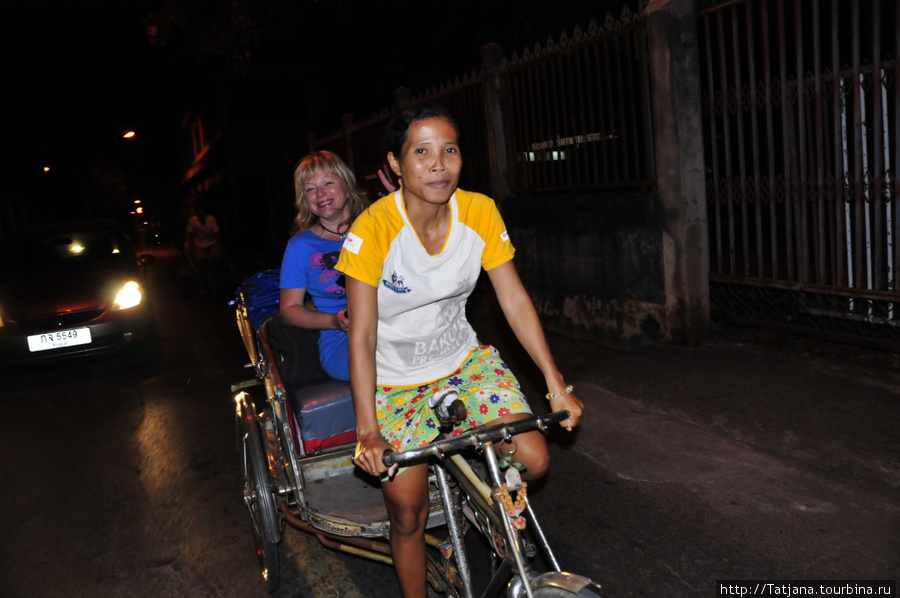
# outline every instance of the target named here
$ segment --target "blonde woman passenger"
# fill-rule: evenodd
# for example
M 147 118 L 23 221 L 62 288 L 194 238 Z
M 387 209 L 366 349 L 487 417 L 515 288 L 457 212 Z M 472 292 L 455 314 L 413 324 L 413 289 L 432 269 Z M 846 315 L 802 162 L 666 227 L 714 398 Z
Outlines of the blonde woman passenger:
M 336 379 L 349 380 L 347 331 L 349 327 L 344 276 L 335 269 L 343 242 L 352 222 L 362 211 L 365 205 L 365 195 L 358 186 L 354 174 L 340 157 L 328 151 L 316 151 L 304 157 L 294 170 L 294 180 L 297 214 L 294 225 L 295 232 L 288 242 L 283 258 L 280 275 L 280 313 L 284 322 L 291 326 L 320 331 L 318 345 L 321 364 L 326 373 Z

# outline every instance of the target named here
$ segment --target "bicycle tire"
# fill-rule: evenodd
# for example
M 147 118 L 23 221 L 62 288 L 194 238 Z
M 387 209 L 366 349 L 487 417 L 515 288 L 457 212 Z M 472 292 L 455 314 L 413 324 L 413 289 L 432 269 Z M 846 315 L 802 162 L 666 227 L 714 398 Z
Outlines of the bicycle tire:
M 277 542 L 280 538 L 278 518 L 273 495 L 271 491 L 258 421 L 251 408 L 242 414 L 246 435 L 245 442 L 247 463 L 245 474 L 245 501 L 250 512 L 252 527 L 261 574 L 270 593 L 275 592 L 280 585 L 280 575 Z
M 275 592 L 280 586 L 280 576 L 278 550 L 276 544 L 266 541 L 255 520 L 254 519 L 252 526 L 258 561 L 260 572 L 266 584 L 267 591 L 271 594 Z

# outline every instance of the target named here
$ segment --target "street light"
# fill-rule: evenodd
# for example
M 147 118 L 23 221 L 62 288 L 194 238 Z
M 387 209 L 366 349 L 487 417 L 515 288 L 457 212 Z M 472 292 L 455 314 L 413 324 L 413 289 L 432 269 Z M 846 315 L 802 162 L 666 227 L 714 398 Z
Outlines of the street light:
M 136 133 L 133 131 L 129 130 L 123 134 L 123 138 L 126 139 L 131 139 L 135 137 Z

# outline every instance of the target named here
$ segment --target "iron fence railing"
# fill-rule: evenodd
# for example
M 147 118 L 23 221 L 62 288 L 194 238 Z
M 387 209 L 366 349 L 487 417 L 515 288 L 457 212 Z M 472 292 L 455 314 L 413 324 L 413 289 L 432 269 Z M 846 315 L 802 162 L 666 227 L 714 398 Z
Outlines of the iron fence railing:
M 632 10 L 625 4 L 618 19 L 609 14 L 600 26 L 593 20 L 585 31 L 577 27 L 571 36 L 563 33 L 557 41 L 552 39 L 492 64 L 483 64 L 482 70 L 418 94 L 400 95 L 398 104 L 437 101 L 447 106 L 455 115 L 462 129 L 461 143 L 465 159 L 461 187 L 487 192 L 500 190 L 520 195 L 561 193 L 614 188 L 653 188 L 655 184 L 648 67 L 643 9 Z M 361 123 L 350 122 L 339 132 L 314 142 L 315 148 L 330 148 L 350 160 L 355 170 L 374 184 L 374 174 L 385 161 L 380 137 L 389 115 L 387 110 Z M 491 135 L 491 123 L 501 123 L 501 134 Z M 497 88 L 492 84 L 491 75 L 499 72 Z
M 778 320 L 798 306 L 820 303 L 798 300 L 811 294 L 830 296 L 827 309 L 806 310 L 824 328 L 832 318 L 884 326 L 886 333 L 900 341 L 900 286 L 898 282 L 900 207 L 896 194 L 900 101 L 897 91 L 896 57 L 900 54 L 900 13 L 894 0 L 852 1 L 742 0 L 705 5 L 698 13 L 702 78 L 710 236 L 710 270 L 712 282 L 746 284 L 796 292 L 797 306 L 786 307 L 781 291 L 770 305 L 769 319 Z
M 602 27 L 593 21 L 586 32 L 576 29 L 572 37 L 565 36 L 511 58 L 505 66 L 503 74 L 503 102 L 510 162 L 510 187 L 520 194 L 607 188 L 652 187 L 655 183 L 646 36 L 643 12 L 631 12 L 626 5 L 618 21 L 609 16 Z

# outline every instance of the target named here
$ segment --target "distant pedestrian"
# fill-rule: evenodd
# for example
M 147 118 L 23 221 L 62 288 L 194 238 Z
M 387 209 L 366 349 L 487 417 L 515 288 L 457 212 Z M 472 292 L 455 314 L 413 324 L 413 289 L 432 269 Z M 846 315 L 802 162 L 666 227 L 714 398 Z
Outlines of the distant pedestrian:
M 208 212 L 204 202 L 200 201 L 195 204 L 193 215 L 188 220 L 184 244 L 185 256 L 191 269 L 197 269 L 203 262 L 221 258 L 221 237 L 219 225 L 215 217 Z
M 219 284 L 219 272 L 222 255 L 222 246 L 220 229 L 216 218 L 208 212 L 206 205 L 202 200 L 194 205 L 194 212 L 187 224 L 184 245 L 185 257 L 192 275 L 196 277 L 198 286 L 197 290 L 201 294 L 207 294 L 215 298 Z

